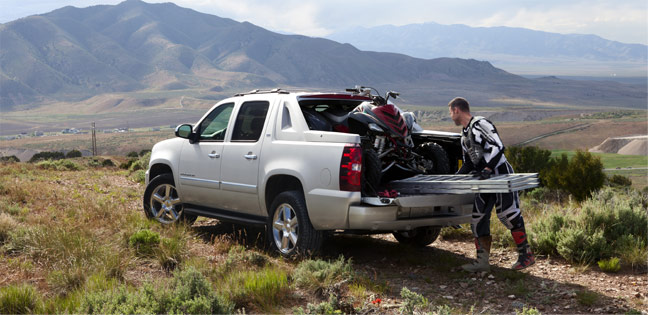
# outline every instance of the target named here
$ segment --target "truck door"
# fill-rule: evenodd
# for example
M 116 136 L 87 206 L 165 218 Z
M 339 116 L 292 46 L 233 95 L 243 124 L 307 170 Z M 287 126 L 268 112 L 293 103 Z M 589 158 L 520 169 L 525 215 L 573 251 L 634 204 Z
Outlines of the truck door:
M 268 101 L 248 101 L 241 105 L 235 120 L 230 141 L 225 143 L 222 160 L 222 179 L 221 186 L 223 197 L 222 201 L 225 209 L 256 215 L 260 215 L 260 211 L 258 185 L 259 169 L 264 128 L 267 120 L 268 109 L 270 105 Z
M 214 108 L 195 128 L 195 132 L 199 134 L 199 140 L 192 144 L 188 141 L 183 144 L 179 166 L 179 176 L 183 203 L 214 207 L 219 204 L 220 195 L 222 154 L 227 127 L 234 107 L 234 103 L 227 103 Z

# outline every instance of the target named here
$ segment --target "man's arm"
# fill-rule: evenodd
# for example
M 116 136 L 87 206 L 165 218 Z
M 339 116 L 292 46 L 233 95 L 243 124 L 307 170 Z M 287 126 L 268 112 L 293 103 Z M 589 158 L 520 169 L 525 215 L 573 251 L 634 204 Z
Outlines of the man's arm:
M 476 169 L 469 157 L 467 157 L 465 151 L 463 154 L 463 161 L 462 166 L 458 171 L 456 174 L 467 174 Z

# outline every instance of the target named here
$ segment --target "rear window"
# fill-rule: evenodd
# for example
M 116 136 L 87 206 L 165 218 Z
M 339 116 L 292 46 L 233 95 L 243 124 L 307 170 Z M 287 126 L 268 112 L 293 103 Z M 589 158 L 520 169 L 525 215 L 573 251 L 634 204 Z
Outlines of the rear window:
M 300 99 L 299 104 L 310 130 L 333 131 L 341 131 L 335 126 L 340 126 L 346 118 L 347 114 L 359 105 L 368 100 L 369 99 Z

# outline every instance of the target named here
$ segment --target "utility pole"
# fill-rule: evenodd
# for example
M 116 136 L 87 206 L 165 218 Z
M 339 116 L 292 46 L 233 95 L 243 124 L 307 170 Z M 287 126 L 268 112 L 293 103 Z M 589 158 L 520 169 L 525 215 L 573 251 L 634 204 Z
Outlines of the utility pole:
M 93 156 L 96 156 L 97 154 L 96 141 L 96 137 L 95 122 L 92 122 L 92 152 Z

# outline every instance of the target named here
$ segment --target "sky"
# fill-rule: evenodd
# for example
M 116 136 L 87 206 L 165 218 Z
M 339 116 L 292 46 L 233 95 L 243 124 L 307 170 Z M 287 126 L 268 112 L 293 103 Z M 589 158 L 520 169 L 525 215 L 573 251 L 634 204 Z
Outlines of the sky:
M 448 25 L 453 24 L 462 24 L 474 27 L 510 26 L 564 34 L 593 34 L 611 40 L 627 43 L 648 44 L 648 1 L 644 0 L 486 0 L 336 0 L 178 0 L 170 1 L 144 0 L 150 3 L 169 2 L 201 12 L 241 21 L 247 21 L 272 31 L 318 37 L 324 37 L 333 32 L 359 26 L 368 27 L 391 24 L 397 26 L 410 24 L 432 22 Z M 6 23 L 29 15 L 46 13 L 64 6 L 85 7 L 100 4 L 117 4 L 122 0 L 0 0 L 0 23 Z

